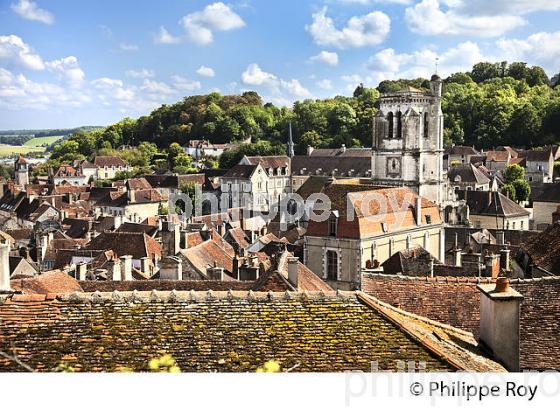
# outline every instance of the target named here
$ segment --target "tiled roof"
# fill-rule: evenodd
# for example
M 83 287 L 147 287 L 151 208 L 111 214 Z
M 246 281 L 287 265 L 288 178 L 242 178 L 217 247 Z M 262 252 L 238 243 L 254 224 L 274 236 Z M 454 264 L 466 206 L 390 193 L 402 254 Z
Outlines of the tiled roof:
M 253 173 L 257 167 L 257 165 L 240 165 L 238 164 L 228 170 L 223 176 L 223 178 L 250 178 L 250 177 Z
M 94 159 L 94 165 L 101 168 L 106 167 L 126 167 L 127 165 L 124 160 L 123 161 L 120 157 L 114 156 L 96 156 Z
M 416 245 L 408 249 L 396 252 L 382 264 L 385 274 L 400 274 L 414 276 L 425 276 L 430 274 L 431 262 L 438 263 L 437 259 L 430 254 L 426 249 L 419 245 Z
M 58 178 L 71 177 L 81 177 L 82 175 L 81 171 L 76 169 L 73 167 L 69 165 L 61 165 L 56 172 L 54 176 Z
M 71 277 L 66 273 L 59 271 L 49 271 L 32 278 L 20 279 L 15 279 L 10 282 L 12 289 L 27 294 L 65 294 L 73 292 L 81 292 L 82 290 L 77 280 Z
M 446 154 L 453 155 L 479 155 L 479 153 L 471 146 L 465 146 L 455 145 L 451 147 L 448 147 L 445 151 Z
M 164 352 L 174 357 L 183 372 L 253 372 L 265 362 L 272 359 L 278 361 L 284 369 L 319 372 L 352 370 L 371 371 L 372 362 L 378 363 L 379 370 L 403 370 L 409 361 L 425 363 L 426 371 L 470 370 L 475 371 L 503 371 L 502 367 L 481 355 L 472 337 L 467 333 L 400 311 L 360 293 L 312 293 L 304 294 L 228 292 L 199 293 L 195 292 L 107 293 L 67 295 L 31 303 L 25 298 L 11 297 L 0 304 L 0 350 L 17 350 L 17 358 L 38 371 L 51 371 L 62 363 L 78 371 L 114 371 L 124 367 L 136 370 L 147 370 L 149 360 Z M 5 358 L 0 358 L 0 371 L 17 370 L 19 365 Z
M 210 291 L 226 291 L 230 290 L 235 291 L 249 291 L 254 284 L 254 281 L 230 281 L 208 280 L 156 280 L 153 279 L 146 281 L 83 281 L 79 283 L 85 292 L 111 292 L 115 291 L 124 292 L 131 292 L 135 290 L 140 292 L 163 291 L 170 291 L 174 290 L 179 291 Z
M 16 159 L 16 164 L 26 164 L 29 162 L 20 154 L 17 160 Z
M 552 149 L 548 147 L 548 149 L 519 151 L 519 156 L 525 158 L 529 162 L 546 162 L 550 160 L 553 156 Z
M 270 168 L 278 168 L 287 167 L 290 163 L 290 158 L 287 156 L 246 156 L 247 161 L 252 165 L 256 165 L 260 164 L 263 168 L 267 170 Z
M 448 177 L 449 181 L 454 182 L 470 183 L 483 184 L 487 184 L 491 181 L 487 176 L 476 167 L 471 164 L 462 164 L 451 167 L 448 171 Z
M 116 232 L 137 232 L 135 233 L 141 232 L 146 234 L 152 237 L 154 237 L 158 230 L 157 226 L 154 226 L 146 224 L 142 224 L 126 222 L 119 226 Z
M 560 275 L 560 222 L 556 222 L 548 227 L 546 230 L 540 233 L 523 244 L 522 247 L 530 256 L 533 264 L 555 275 Z
M 148 190 L 152 189 L 152 187 L 149 182 L 145 178 L 141 177 L 142 178 L 132 178 L 127 180 L 126 182 L 126 186 L 128 190 Z
M 488 151 L 484 153 L 486 157 L 486 161 L 505 162 L 509 161 L 510 157 L 510 153 L 507 151 Z
M 199 274 L 202 278 L 206 278 L 207 268 L 216 266 L 224 268 L 226 273 L 231 276 L 233 269 L 233 255 L 227 251 L 214 240 L 210 239 L 199 245 L 185 249 L 179 252 L 194 271 Z
M 150 175 L 145 175 L 143 176 L 150 184 L 153 188 L 168 188 L 179 189 L 183 185 L 188 183 L 192 183 L 200 185 L 204 184 L 205 180 L 204 178 L 204 174 L 175 175 L 162 175 L 152 174 Z
M 19 229 L 9 230 L 4 231 L 16 240 L 29 240 L 32 238 L 33 234 L 33 229 L 27 228 L 23 228 Z
M 132 255 L 134 259 L 139 259 L 143 257 L 147 257 L 151 259 L 155 256 L 161 257 L 161 246 L 151 237 L 142 232 L 103 232 L 92 240 L 85 248 L 88 250 L 113 250 L 119 256 Z
M 314 157 L 354 157 L 352 158 L 360 157 L 367 158 L 371 160 L 371 148 L 315 148 L 310 154 L 309 156 Z
M 239 248 L 243 249 L 247 248 L 249 246 L 248 239 L 245 233 L 241 228 L 242 227 L 237 227 L 229 230 L 228 231 L 224 237 L 227 240 L 229 237 Z
M 467 204 L 469 207 L 470 214 L 477 215 L 488 215 L 495 216 L 495 215 L 508 217 L 517 216 L 527 216 L 530 214 L 527 210 L 504 195 L 498 192 L 492 191 L 472 191 L 464 190 L 458 192 L 459 199 L 465 199 Z
M 322 156 L 294 156 L 292 159 L 292 175 L 318 175 L 340 177 L 358 177 L 371 176 L 371 154 L 367 157 L 338 156 L 340 157 Z
M 339 211 L 337 237 L 352 238 L 365 238 L 380 234 L 387 233 L 386 228 L 393 232 L 411 228 L 417 226 L 415 209 L 417 195 L 412 190 L 403 187 L 387 188 L 380 188 L 364 185 L 350 185 L 334 183 L 327 186 L 322 192 L 330 198 L 332 209 Z M 423 197 L 421 203 L 423 224 L 427 224 L 427 216 L 431 220 L 430 224 L 441 224 L 441 219 L 437 205 Z M 312 236 L 329 236 L 328 227 L 328 221 L 318 222 L 310 220 L 306 234 Z M 347 214 L 347 200 L 351 203 L 355 217 L 351 218 Z M 380 206 L 379 200 L 374 199 L 368 201 L 368 199 L 386 197 L 385 207 Z
M 414 277 L 374 274 L 363 274 L 361 282 L 363 291 L 387 303 L 413 313 L 466 330 L 478 335 L 480 319 L 480 293 L 475 286 L 480 283 L 493 283 L 491 278 L 474 278 Z M 524 296 L 520 313 L 521 368 L 529 370 L 560 369 L 560 276 L 537 279 L 510 279 L 511 286 Z

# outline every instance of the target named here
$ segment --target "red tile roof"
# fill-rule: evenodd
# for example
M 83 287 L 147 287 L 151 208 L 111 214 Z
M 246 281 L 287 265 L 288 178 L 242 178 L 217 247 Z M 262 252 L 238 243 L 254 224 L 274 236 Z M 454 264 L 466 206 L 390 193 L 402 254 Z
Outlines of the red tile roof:
M 81 292 L 83 291 L 77 280 L 71 277 L 66 273 L 59 271 L 50 271 L 31 278 L 11 280 L 11 287 L 15 290 L 27 294 L 67 294 L 73 292 Z

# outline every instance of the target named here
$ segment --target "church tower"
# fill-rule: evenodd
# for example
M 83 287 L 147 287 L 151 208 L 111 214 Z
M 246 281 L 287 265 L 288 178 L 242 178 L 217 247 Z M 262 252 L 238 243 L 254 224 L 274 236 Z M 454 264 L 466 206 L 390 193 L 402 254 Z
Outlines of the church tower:
M 289 137 L 287 147 L 287 155 L 288 157 L 293 158 L 294 156 L 294 146 L 292 132 L 292 125 L 290 121 L 289 126 Z
M 394 93 L 383 94 L 380 98 L 380 109 L 373 119 L 372 178 L 375 185 L 406 186 L 439 205 L 445 200 L 444 193 L 445 178 L 443 170 L 443 116 L 441 108 L 442 81 L 438 75 L 432 75 L 429 92 L 422 91 L 413 87 L 409 87 Z
M 21 154 L 15 162 L 15 181 L 18 186 L 25 187 L 29 182 L 29 164 Z

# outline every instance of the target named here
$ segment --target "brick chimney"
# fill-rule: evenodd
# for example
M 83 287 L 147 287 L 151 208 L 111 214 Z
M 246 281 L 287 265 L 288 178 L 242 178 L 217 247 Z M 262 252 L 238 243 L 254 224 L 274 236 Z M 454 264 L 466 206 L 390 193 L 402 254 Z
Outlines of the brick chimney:
M 295 257 L 289 257 L 287 261 L 288 265 L 288 279 L 291 284 L 296 288 L 296 291 L 298 288 L 299 278 L 298 269 L 299 259 Z
M 132 275 L 132 256 L 130 255 L 125 255 L 120 257 L 121 263 L 121 280 L 126 281 L 131 281 L 133 280 Z
M 0 293 L 7 293 L 12 291 L 10 284 L 10 272 L 9 261 L 10 243 L 0 243 Z
M 507 278 L 499 277 L 495 284 L 482 284 L 477 286 L 480 292 L 480 331 L 479 342 L 491 352 L 495 359 L 501 363 L 510 371 L 520 371 L 520 306 L 523 296 L 511 288 Z

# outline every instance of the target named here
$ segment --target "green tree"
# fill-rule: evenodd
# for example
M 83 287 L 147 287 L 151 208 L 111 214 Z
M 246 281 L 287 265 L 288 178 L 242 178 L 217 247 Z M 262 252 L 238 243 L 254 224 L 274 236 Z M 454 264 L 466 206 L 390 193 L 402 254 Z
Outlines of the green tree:
M 507 167 L 504 173 L 504 175 L 506 183 L 510 183 L 510 184 L 517 180 L 524 180 L 525 175 L 525 171 L 524 168 L 517 164 L 513 164 L 513 165 Z
M 506 196 L 510 199 L 514 201 L 516 201 L 516 190 L 512 183 L 507 183 L 502 186 L 501 193 Z
M 531 194 L 531 188 L 528 182 L 524 179 L 518 179 L 514 181 L 513 180 L 512 185 L 515 191 L 515 200 L 519 202 L 527 201 L 529 198 Z

